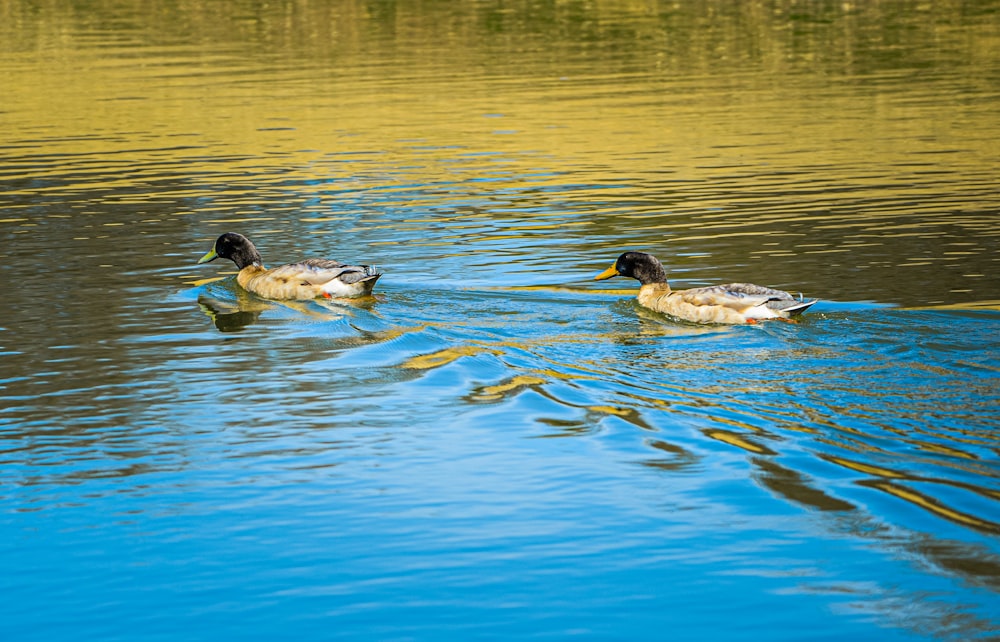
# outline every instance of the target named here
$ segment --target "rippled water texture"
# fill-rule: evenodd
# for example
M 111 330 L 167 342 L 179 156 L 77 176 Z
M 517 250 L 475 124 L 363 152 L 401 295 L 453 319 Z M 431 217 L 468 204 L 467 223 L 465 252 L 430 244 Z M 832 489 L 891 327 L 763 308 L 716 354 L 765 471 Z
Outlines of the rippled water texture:
M 13 1 L 0 2 L 0 638 L 5 640 L 462 639 L 988 640 L 1000 637 L 1000 279 L 1000 110 L 1000 4 L 983 2 L 395 2 Z M 747 280 L 822 299 L 799 323 L 716 328 L 680 323 L 637 306 L 634 280 L 592 281 L 624 249 L 642 249 L 661 257 L 679 288 Z M 375 264 L 385 272 L 373 299 L 269 303 L 239 289 L 231 262 L 195 265 L 223 230 L 250 235 L 270 265 L 314 255 Z

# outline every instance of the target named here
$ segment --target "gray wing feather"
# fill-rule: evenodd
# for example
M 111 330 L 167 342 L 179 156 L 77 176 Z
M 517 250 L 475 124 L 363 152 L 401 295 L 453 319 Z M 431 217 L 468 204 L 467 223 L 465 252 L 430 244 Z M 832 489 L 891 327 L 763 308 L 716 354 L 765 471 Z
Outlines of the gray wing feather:
M 709 292 L 717 296 L 722 295 L 728 298 L 740 299 L 749 304 L 752 300 L 754 305 L 764 305 L 773 310 L 786 312 L 789 316 L 794 316 L 803 312 L 818 301 L 818 299 L 806 301 L 801 295 L 797 298 L 785 291 L 749 283 L 732 283 L 723 285 L 695 289 L 687 292 Z
M 306 283 L 320 285 L 336 279 L 348 284 L 355 283 L 381 274 L 374 266 L 360 265 L 346 265 L 334 260 L 313 258 L 275 268 L 272 273 L 275 277 L 286 276 L 299 279 Z

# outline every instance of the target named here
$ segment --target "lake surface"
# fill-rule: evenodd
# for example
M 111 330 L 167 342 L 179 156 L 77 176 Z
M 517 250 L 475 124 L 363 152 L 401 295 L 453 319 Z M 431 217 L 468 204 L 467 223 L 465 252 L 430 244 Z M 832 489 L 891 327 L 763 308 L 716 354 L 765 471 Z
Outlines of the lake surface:
M 1000 640 L 1000 7 L 996 2 L 400 2 L 10 1 L 0 3 L 0 635 L 5 640 L 545 639 L 694 640 Z M 686 325 L 637 307 L 634 280 L 592 281 L 625 249 L 642 249 L 663 258 L 675 287 L 751 281 L 822 299 L 799 323 L 730 327 Z M 273 266 L 313 255 L 376 264 L 385 272 L 372 299 L 270 303 L 240 290 L 232 263 L 195 264 L 224 230 L 247 234 Z

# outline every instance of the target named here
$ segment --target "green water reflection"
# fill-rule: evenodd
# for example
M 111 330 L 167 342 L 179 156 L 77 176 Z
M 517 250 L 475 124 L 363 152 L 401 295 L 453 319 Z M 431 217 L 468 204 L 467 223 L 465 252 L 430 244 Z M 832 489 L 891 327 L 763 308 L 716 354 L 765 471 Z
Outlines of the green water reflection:
M 628 245 L 674 259 L 675 268 L 703 283 L 717 273 L 806 289 L 823 298 L 925 305 L 996 301 L 997 212 L 994 82 L 996 27 L 986 4 L 702 3 L 664 6 L 656 3 L 419 3 L 155 4 L 99 3 L 76 12 L 67 3 L 34 4 L 4 4 L 5 77 L 16 90 L 6 100 L 4 235 L 44 233 L 80 255 L 109 255 L 108 243 L 129 223 L 138 233 L 178 239 L 193 231 L 202 240 L 236 225 L 252 235 L 334 235 L 325 242 L 339 248 L 362 242 L 446 246 L 461 245 L 473 251 L 546 244 L 555 226 L 578 259 L 594 260 Z M 566 251 L 520 256 L 558 269 L 551 280 L 566 279 Z M 159 252 L 152 252 L 156 268 L 171 265 Z M 300 239 L 278 247 L 290 255 Z

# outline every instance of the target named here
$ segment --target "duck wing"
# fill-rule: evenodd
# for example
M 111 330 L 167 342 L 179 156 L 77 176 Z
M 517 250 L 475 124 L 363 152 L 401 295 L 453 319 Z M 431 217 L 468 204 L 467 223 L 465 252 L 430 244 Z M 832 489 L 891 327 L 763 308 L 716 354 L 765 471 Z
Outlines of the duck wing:
M 311 285 L 321 286 L 336 279 L 346 284 L 356 283 L 371 277 L 382 275 L 375 267 L 364 265 L 351 265 L 343 264 L 335 260 L 314 258 L 291 264 L 281 266 L 269 271 L 275 278 L 284 278 L 295 279 Z
M 749 284 L 729 284 L 724 285 L 696 288 L 675 292 L 684 302 L 694 306 L 720 306 L 740 311 L 766 304 L 777 297 L 771 293 L 788 294 Z M 742 287 L 748 285 L 752 287 Z
M 725 288 L 728 292 L 753 296 L 767 296 L 764 306 L 788 316 L 795 316 L 803 312 L 817 302 L 819 299 L 805 300 L 800 293 L 798 298 L 785 291 L 749 283 L 732 283 L 717 287 Z

